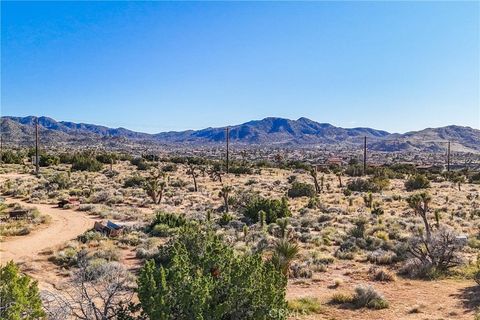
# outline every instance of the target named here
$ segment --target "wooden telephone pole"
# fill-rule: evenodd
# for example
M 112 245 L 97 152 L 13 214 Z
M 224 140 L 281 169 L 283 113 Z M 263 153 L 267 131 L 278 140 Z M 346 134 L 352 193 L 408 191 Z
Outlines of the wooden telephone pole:
M 39 173 L 39 152 L 38 148 L 39 144 L 38 125 L 38 117 L 36 117 L 35 122 L 35 166 L 36 164 L 35 172 L 37 176 Z
M 365 135 L 364 140 L 364 147 L 363 164 L 363 172 L 364 176 L 366 174 L 367 162 L 367 138 Z
M 450 172 L 450 152 L 451 150 L 450 145 L 450 141 L 448 141 L 447 154 L 447 171 Z
M 226 172 L 228 175 L 229 171 L 229 140 L 230 130 L 228 126 L 226 129 Z

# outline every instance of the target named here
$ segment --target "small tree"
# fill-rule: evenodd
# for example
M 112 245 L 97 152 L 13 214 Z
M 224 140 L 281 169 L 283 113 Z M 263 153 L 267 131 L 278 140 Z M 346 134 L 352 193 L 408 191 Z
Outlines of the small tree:
M 29 276 L 21 274 L 16 264 L 12 260 L 4 266 L 0 267 L 0 318 L 7 320 L 31 320 L 43 318 L 45 314 L 42 308 L 42 304 L 38 289 L 37 282 L 32 280 Z
M 314 182 L 315 190 L 315 191 L 317 194 L 321 193 L 322 189 L 318 183 L 317 172 L 316 168 L 311 168 L 309 171 L 310 174 Z M 322 181 L 322 186 L 323 184 L 323 179 Z
M 421 217 L 424 223 L 427 239 L 430 239 L 431 235 L 431 228 L 427 218 L 427 214 L 429 210 L 429 205 L 431 201 L 431 196 L 427 193 L 424 192 L 410 196 L 407 200 L 409 205 L 414 211 L 417 214 Z
M 152 200 L 156 204 L 160 204 L 163 197 L 164 191 L 167 185 L 167 178 L 166 174 L 160 171 L 152 171 L 150 175 L 146 180 L 143 185 L 143 187 L 147 194 Z
M 225 212 L 229 213 L 229 195 L 233 190 L 234 189 L 230 186 L 226 185 L 225 186 L 224 185 L 219 193 L 219 196 L 223 198 Z
M 196 172 L 196 168 L 193 164 L 189 162 L 188 165 L 187 174 L 191 175 L 191 176 L 193 180 L 194 186 L 194 191 L 197 192 L 198 190 L 197 182 L 196 178 L 198 177 L 198 173 Z
M 274 266 L 270 261 L 264 261 L 259 254 L 237 254 L 231 247 L 224 243 L 220 237 L 209 230 L 202 230 L 197 227 L 184 228 L 178 238 L 172 239 L 162 252 L 160 259 L 163 263 L 157 264 L 153 261 L 148 261 L 140 271 L 138 279 L 138 296 L 144 312 L 150 319 L 162 320 L 217 319 L 284 319 L 287 312 L 285 299 L 286 279 Z M 284 316 L 278 317 L 272 317 L 272 309 Z

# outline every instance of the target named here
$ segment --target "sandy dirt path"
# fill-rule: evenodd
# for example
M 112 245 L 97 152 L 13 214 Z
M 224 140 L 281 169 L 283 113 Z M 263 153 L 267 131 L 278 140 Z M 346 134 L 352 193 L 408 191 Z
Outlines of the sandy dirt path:
M 61 209 L 51 204 L 30 204 L 20 199 L 6 198 L 6 203 L 18 203 L 27 207 L 36 207 L 43 215 L 48 215 L 51 219 L 48 225 L 41 226 L 26 236 L 10 237 L 0 243 L 0 264 L 3 264 L 11 260 L 22 265 L 22 269 L 27 273 L 39 281 L 40 287 L 46 287 L 55 286 L 59 279 L 54 267 L 47 259 L 47 255 L 42 253 L 59 247 L 70 240 L 74 239 L 79 235 L 93 227 L 96 218 L 70 209 Z M 28 176 L 24 174 L 5 174 L 0 176 L 0 181 Z
M 51 220 L 49 224 L 40 228 L 25 236 L 11 237 L 0 243 L 0 261 L 2 264 L 10 260 L 20 263 L 25 261 L 38 259 L 40 253 L 46 249 L 53 248 L 75 238 L 87 230 L 93 227 L 94 219 L 82 213 L 67 209 L 60 209 L 48 204 L 29 204 L 20 200 L 7 198 L 6 203 L 18 203 L 24 206 L 31 207 L 36 207 L 42 214 L 50 216 Z

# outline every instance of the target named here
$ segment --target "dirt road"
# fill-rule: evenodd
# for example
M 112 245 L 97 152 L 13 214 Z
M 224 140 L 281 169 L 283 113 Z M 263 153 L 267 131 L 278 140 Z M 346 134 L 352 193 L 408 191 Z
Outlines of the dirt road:
M 6 198 L 6 203 L 18 203 L 27 207 L 36 207 L 42 214 L 50 216 L 51 220 L 49 224 L 45 226 L 40 226 L 37 230 L 33 230 L 29 235 L 8 238 L 4 241 L 0 243 L 0 264 L 3 264 L 11 260 L 24 266 L 25 271 L 39 280 L 41 287 L 47 283 L 54 285 L 57 277 L 43 276 L 50 273 L 45 270 L 53 267 L 42 252 L 58 247 L 93 227 L 95 218 L 74 210 L 57 208 L 53 205 L 49 204 L 30 204 L 18 199 Z M 17 174 L 9 174 L 5 175 L 0 175 L 0 182 L 8 178 L 19 178 L 27 175 Z
M 62 209 L 56 208 L 51 205 L 41 204 L 32 205 L 16 199 L 6 199 L 6 203 L 19 203 L 28 207 L 35 207 L 43 214 L 51 217 L 51 222 L 46 226 L 42 226 L 28 235 L 9 238 L 5 241 L 0 243 L 0 260 L 2 264 L 10 260 L 17 262 L 23 262 L 38 259 L 39 253 L 47 249 L 55 247 L 75 238 L 87 230 L 93 227 L 94 219 L 82 213 L 67 209 Z

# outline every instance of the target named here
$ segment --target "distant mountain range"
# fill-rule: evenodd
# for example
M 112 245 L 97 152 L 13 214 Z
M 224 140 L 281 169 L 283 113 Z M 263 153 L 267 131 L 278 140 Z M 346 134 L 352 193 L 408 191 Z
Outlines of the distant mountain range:
M 296 120 L 292 120 L 281 118 L 269 117 L 264 119 L 251 121 L 238 125 L 230 126 L 230 139 L 233 144 L 271 146 L 297 146 L 302 147 L 327 146 L 357 146 L 363 142 L 363 138 L 367 136 L 369 149 L 379 151 L 417 152 L 421 151 L 430 152 L 445 152 L 446 142 L 451 141 L 451 151 L 480 153 L 480 130 L 455 125 L 437 128 L 429 128 L 419 131 L 414 131 L 403 134 L 394 133 L 368 128 L 346 128 L 336 127 L 327 123 L 319 123 L 303 117 Z M 59 121 L 46 117 L 38 117 L 42 143 L 54 145 L 69 145 L 81 143 L 101 143 L 106 145 L 114 143 L 145 143 L 161 145 L 207 145 L 224 143 L 226 135 L 226 127 L 151 134 L 137 132 L 122 128 L 111 128 L 97 125 Z M 19 117 L 3 116 L 1 120 L 2 137 L 6 143 L 27 144 L 32 142 L 34 132 L 35 116 Z

